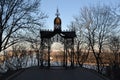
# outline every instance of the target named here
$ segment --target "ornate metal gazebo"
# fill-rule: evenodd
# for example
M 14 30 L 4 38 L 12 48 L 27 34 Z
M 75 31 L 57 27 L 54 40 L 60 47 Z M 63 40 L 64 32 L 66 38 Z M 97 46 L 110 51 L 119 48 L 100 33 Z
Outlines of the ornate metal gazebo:
M 67 31 L 62 31 L 61 28 L 61 20 L 59 16 L 60 15 L 58 10 L 57 8 L 56 18 L 54 20 L 54 29 L 53 31 L 49 30 L 40 30 L 41 42 L 40 46 L 41 45 L 40 51 L 39 58 L 41 64 L 39 65 L 44 66 L 44 57 L 48 56 L 47 57 L 47 65 L 49 68 L 51 64 L 50 63 L 50 56 L 51 44 L 54 42 L 61 42 L 64 46 L 63 62 L 63 66 L 66 67 L 67 67 L 68 61 L 68 51 L 70 55 L 69 54 L 70 58 L 70 66 L 73 67 L 74 65 L 74 59 L 75 61 L 74 56 L 74 38 L 76 37 L 75 30 Z M 45 50 L 46 51 L 45 49 L 47 49 L 47 55 L 44 55 Z

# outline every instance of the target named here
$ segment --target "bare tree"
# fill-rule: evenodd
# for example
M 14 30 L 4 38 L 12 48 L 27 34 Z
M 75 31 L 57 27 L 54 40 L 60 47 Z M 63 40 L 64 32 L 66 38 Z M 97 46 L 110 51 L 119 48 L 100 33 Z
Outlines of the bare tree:
M 112 64 L 118 66 L 119 66 L 120 62 L 119 61 L 119 57 L 120 43 L 120 37 L 119 36 L 111 35 L 108 41 L 109 42 L 108 46 L 109 44 L 109 48 L 112 53 L 111 56 L 113 56 L 113 58 L 111 58 Z
M 87 39 L 86 40 L 87 43 L 90 47 L 90 49 L 93 53 L 96 60 L 97 67 L 97 71 L 100 72 L 100 65 L 101 67 L 103 63 L 102 62 L 101 54 L 103 53 L 104 47 L 105 44 L 109 34 L 118 27 L 119 23 L 119 21 L 120 21 L 118 16 L 114 13 L 116 13 L 115 10 L 114 11 L 111 7 L 107 6 L 103 5 L 105 6 L 98 5 L 100 6 L 90 7 L 85 7 L 81 9 L 81 13 L 80 15 L 76 17 L 76 19 L 80 26 L 77 27 L 81 27 L 82 25 L 83 29 L 82 30 Z
M 80 66 L 83 66 L 83 63 L 87 60 L 89 53 L 89 48 L 88 50 L 89 47 L 86 43 L 84 34 L 82 30 L 83 30 L 82 26 L 79 22 L 79 21 L 78 17 L 74 17 L 75 21 L 72 21 L 70 25 L 68 27 L 69 29 L 74 30 L 75 30 L 75 31 L 77 35 L 77 39 L 76 37 L 75 42 L 76 48 L 75 46 L 76 51 L 75 52 L 75 56 L 76 64 Z M 86 50 L 86 48 L 87 48 L 87 49 Z
M 31 43 L 31 49 L 33 49 L 35 51 L 36 57 L 38 61 L 38 67 L 40 63 L 40 58 L 39 58 L 41 54 L 42 54 L 44 53 L 40 53 L 40 39 L 39 38 L 41 37 L 37 36 L 35 37 L 37 38 L 32 38 L 31 40 L 31 38 L 27 41 Z M 36 35 L 38 35 L 37 33 Z
M 26 39 L 25 36 L 30 36 L 28 37 L 33 36 L 28 33 L 32 32 L 36 32 L 34 31 L 40 29 L 41 25 L 42 27 L 43 22 L 42 22 L 45 17 L 46 17 L 40 10 L 40 1 L 42 0 L 0 0 L 0 51 L 1 51 L 20 41 L 23 39 Z
M 13 54 L 13 55 L 16 59 L 17 60 L 16 63 L 17 61 L 16 65 L 18 65 L 15 67 L 21 68 L 22 67 L 22 63 L 24 60 L 27 54 L 27 50 L 26 46 L 22 45 L 24 44 L 18 43 L 20 44 L 16 44 L 12 46 Z

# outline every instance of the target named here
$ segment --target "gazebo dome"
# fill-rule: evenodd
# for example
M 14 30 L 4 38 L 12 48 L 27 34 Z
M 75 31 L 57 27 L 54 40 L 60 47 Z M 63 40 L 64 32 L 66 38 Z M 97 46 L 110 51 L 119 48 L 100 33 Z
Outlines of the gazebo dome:
M 61 19 L 57 16 L 54 20 L 54 24 L 59 25 L 61 25 Z

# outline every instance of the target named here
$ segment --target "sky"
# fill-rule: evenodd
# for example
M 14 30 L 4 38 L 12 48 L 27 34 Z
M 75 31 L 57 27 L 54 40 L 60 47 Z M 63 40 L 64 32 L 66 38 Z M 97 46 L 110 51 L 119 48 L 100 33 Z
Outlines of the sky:
M 74 19 L 73 17 L 79 14 L 81 8 L 86 7 L 84 6 L 89 6 L 96 5 L 100 3 L 101 4 L 112 5 L 116 5 L 114 4 L 120 3 L 120 0 L 41 0 L 41 10 L 48 15 L 48 17 L 45 21 L 45 26 L 47 26 L 43 28 L 48 29 L 53 29 L 54 24 L 53 22 L 55 17 L 56 17 L 55 15 L 57 7 L 59 9 L 60 17 L 62 21 L 62 30 L 68 29 L 67 28 L 67 27 L 70 23 L 70 22 L 74 20 Z

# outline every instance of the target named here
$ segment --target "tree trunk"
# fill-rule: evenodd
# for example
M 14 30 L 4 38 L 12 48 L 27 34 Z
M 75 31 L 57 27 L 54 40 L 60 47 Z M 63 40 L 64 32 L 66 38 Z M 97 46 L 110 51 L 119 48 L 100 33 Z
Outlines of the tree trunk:
M 65 67 L 65 43 L 64 45 L 64 49 L 63 60 L 63 67 Z
M 2 50 L 2 32 L 0 28 L 0 53 Z
M 3 29 L 2 24 L 2 12 L 0 12 L 0 53 L 2 50 L 2 27 Z
M 48 69 L 50 66 L 50 45 L 48 45 Z
M 81 50 L 79 49 L 80 43 L 80 41 L 78 41 L 77 48 L 77 62 L 80 67 L 82 67 L 82 66 L 79 60 L 80 58 L 80 54 Z
M 37 54 L 38 66 L 39 68 L 39 62 L 40 64 L 39 59 L 39 52 L 37 50 Z
M 96 57 L 97 69 L 98 73 L 100 73 L 100 66 L 99 63 L 100 65 L 99 61 L 99 57 Z

